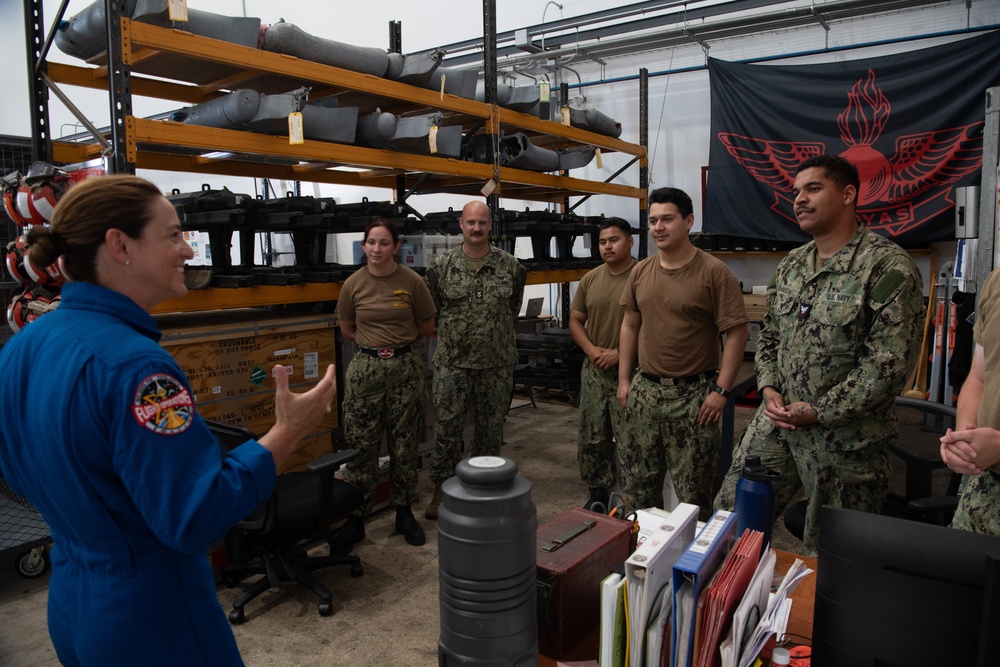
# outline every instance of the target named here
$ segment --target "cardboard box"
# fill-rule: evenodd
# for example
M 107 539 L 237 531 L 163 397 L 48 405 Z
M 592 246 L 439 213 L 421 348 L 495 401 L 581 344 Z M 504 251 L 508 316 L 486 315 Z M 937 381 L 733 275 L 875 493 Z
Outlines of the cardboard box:
M 766 309 L 766 295 L 762 294 L 744 294 L 743 296 L 747 313 L 749 320 L 763 321 Z
M 266 432 L 274 423 L 274 400 L 275 384 L 270 372 L 276 364 L 282 364 L 289 373 L 289 387 L 299 393 L 315 386 L 328 365 L 335 362 L 335 317 L 331 314 L 311 314 L 253 309 L 240 309 L 224 312 L 192 313 L 157 316 L 157 322 L 163 335 L 161 343 L 172 355 L 186 374 L 191 385 L 199 414 L 204 418 L 245 427 L 259 434 Z M 287 459 L 278 472 L 304 469 L 307 464 L 332 450 L 332 431 L 338 424 L 337 413 L 333 410 L 321 423 L 318 429 L 306 437 L 297 451 Z

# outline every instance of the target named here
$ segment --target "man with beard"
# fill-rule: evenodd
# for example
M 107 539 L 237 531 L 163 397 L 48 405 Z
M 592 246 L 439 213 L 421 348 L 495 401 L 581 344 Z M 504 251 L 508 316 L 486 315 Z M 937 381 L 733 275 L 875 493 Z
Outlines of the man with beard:
M 733 509 L 736 483 L 747 455 L 759 455 L 763 465 L 782 474 L 775 486 L 775 514 L 782 512 L 794 493 L 803 486 L 808 500 L 803 539 L 806 555 L 816 554 L 820 508 L 825 505 L 879 513 L 887 490 L 889 467 L 886 445 L 896 430 L 894 402 L 916 360 L 918 317 L 922 307 L 922 282 L 916 264 L 900 246 L 860 226 L 855 215 L 860 185 L 858 169 L 843 157 L 822 154 L 799 164 L 793 185 L 794 211 L 801 228 L 814 240 L 791 252 L 779 265 L 768 287 L 764 324 L 757 347 L 756 366 L 762 405 L 747 427 L 716 501 L 716 507 Z
M 424 516 L 436 520 L 444 481 L 453 475 L 462 450 L 462 435 L 467 407 L 471 404 L 475 417 L 475 429 L 471 450 L 472 456 L 499 455 L 502 442 L 502 426 L 509 408 L 513 385 L 513 370 L 517 357 L 514 324 L 519 313 L 527 272 L 514 256 L 490 244 L 489 235 L 492 225 L 489 207 L 477 200 L 464 205 L 459 222 L 463 237 L 462 245 L 438 257 L 426 270 L 425 278 L 438 312 L 433 392 L 436 415 L 435 446 L 430 473 L 435 490 Z

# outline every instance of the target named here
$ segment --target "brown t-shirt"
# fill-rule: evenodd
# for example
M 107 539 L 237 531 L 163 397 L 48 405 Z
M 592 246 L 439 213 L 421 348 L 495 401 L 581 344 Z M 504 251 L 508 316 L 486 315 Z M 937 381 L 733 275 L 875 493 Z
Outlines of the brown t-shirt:
M 694 258 L 680 269 L 665 269 L 660 265 L 658 253 L 638 263 L 627 280 L 620 302 L 628 311 L 639 311 L 642 319 L 638 337 L 638 361 L 642 371 L 659 376 L 682 377 L 718 369 L 720 362 L 720 333 L 731 327 L 748 322 L 743 298 L 738 281 L 730 269 L 720 260 L 697 248 Z
M 613 275 L 605 264 L 585 274 L 580 281 L 572 302 L 571 308 L 586 315 L 586 326 L 587 336 L 592 344 L 607 349 L 617 349 L 622 321 L 624 316 L 624 308 L 620 303 L 620 298 L 629 274 L 637 263 L 633 262 L 627 269 L 618 275 Z
M 977 425 L 1000 430 L 1000 402 L 992 398 L 1000 395 L 1000 355 L 1000 271 L 993 271 L 985 281 L 980 294 L 973 334 L 975 342 L 984 348 L 985 374 L 983 392 L 983 399 L 980 403 L 977 415 Z M 1000 474 L 1000 462 L 989 469 Z M 958 428 L 964 428 L 964 424 L 959 424 Z
M 356 271 L 343 283 L 336 310 L 339 319 L 354 323 L 356 330 L 356 343 L 367 348 L 398 347 L 412 343 L 417 337 L 417 323 L 428 320 L 435 315 L 436 309 L 423 278 L 407 267 L 399 265 L 391 275 L 383 277 L 373 276 L 366 265 Z

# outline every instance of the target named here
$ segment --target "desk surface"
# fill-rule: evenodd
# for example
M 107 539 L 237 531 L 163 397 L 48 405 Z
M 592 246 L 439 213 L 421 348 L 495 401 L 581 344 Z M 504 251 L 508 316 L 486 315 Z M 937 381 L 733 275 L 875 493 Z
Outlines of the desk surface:
M 782 577 L 799 557 L 813 572 L 802 580 L 790 596 L 793 602 L 786 632 L 793 644 L 804 644 L 804 638 L 811 638 L 815 598 L 817 560 L 776 549 L 776 560 L 775 569 L 776 577 Z M 596 660 L 599 649 L 599 629 L 577 645 L 561 662 L 570 662 Z M 558 661 L 540 654 L 538 663 L 542 667 L 557 667 Z M 768 657 L 774 644 L 773 638 L 764 649 L 763 654 Z

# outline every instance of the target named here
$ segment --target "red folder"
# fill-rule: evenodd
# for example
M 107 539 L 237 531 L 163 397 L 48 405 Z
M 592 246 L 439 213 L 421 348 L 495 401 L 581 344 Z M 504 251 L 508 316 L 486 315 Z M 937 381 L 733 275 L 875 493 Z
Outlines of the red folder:
M 762 549 L 763 532 L 747 529 L 738 540 L 698 601 L 698 619 L 695 625 L 700 628 L 695 648 L 695 667 L 718 667 L 721 661 L 719 645 L 727 633 L 732 621 L 734 610 L 746 592 L 757 566 Z

